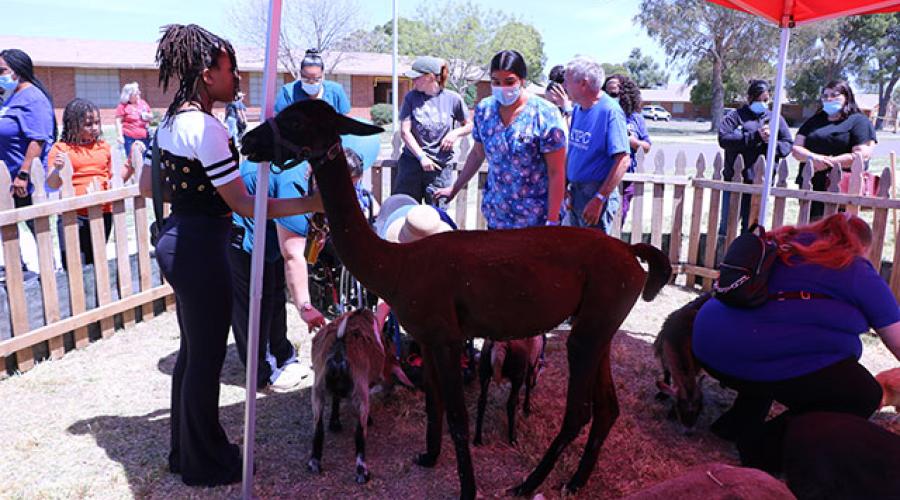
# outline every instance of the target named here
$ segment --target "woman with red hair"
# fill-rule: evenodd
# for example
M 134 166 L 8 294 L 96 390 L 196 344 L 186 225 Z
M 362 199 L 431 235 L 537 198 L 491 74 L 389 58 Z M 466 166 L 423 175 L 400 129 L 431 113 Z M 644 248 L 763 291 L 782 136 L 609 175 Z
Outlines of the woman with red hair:
M 775 472 L 780 468 L 781 440 L 786 419 L 791 416 L 813 411 L 847 412 L 867 419 L 879 406 L 882 390 L 871 374 L 858 361 L 862 353 L 860 334 L 874 329 L 891 352 L 900 360 L 900 309 L 890 289 L 865 256 L 872 242 L 872 233 L 866 222 L 853 215 L 837 214 L 810 225 L 798 227 L 787 226 L 769 233 L 767 237 L 777 244 L 779 254 L 768 281 L 770 298 L 762 307 L 747 309 L 730 307 L 713 298 L 700 309 L 695 320 L 693 334 L 693 353 L 711 375 L 738 392 L 734 405 L 712 425 L 711 430 L 722 438 L 736 440 L 743 464 Z M 783 404 L 788 410 L 769 422 L 765 422 L 773 400 Z

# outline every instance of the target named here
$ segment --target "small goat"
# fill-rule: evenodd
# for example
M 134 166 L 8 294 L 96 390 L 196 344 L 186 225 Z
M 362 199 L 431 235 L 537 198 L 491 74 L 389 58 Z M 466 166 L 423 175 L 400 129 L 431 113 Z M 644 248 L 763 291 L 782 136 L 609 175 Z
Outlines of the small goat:
M 900 413 L 900 368 L 895 368 L 880 372 L 875 378 L 882 387 L 883 393 L 881 407 L 893 406 L 896 413 Z
M 308 462 L 308 468 L 311 472 L 320 473 L 324 433 L 323 415 L 327 392 L 332 396 L 332 407 L 328 429 L 336 433 L 341 430 L 339 411 L 341 398 L 350 398 L 358 414 L 358 419 L 355 438 L 356 450 L 356 482 L 361 484 L 367 482 L 370 476 L 365 460 L 365 445 L 369 414 L 369 387 L 384 378 L 385 350 L 374 314 L 366 309 L 346 313 L 317 332 L 312 343 L 312 361 L 315 378 L 312 393 L 313 418 L 315 423 L 312 455 Z
M 654 344 L 655 355 L 660 361 L 663 372 L 663 378 L 657 381 L 657 387 L 660 391 L 657 397 L 670 397 L 675 400 L 669 417 L 678 419 L 685 432 L 691 432 L 703 408 L 703 394 L 700 385 L 700 374 L 702 369 L 693 354 L 691 345 L 694 320 L 698 311 L 712 296 L 706 293 L 670 314 L 666 319 Z
M 516 444 L 515 417 L 521 385 L 525 384 L 525 397 L 523 411 L 527 417 L 530 413 L 531 392 L 536 383 L 538 365 L 543 341 L 541 335 L 528 338 L 506 341 L 497 341 L 487 340 L 482 349 L 479 367 L 479 374 L 481 390 L 478 402 L 475 438 L 473 442 L 477 446 L 483 444 L 482 437 L 483 422 L 489 386 L 492 378 L 498 385 L 504 377 L 510 380 L 511 387 L 507 405 L 508 427 L 508 437 L 510 444 Z

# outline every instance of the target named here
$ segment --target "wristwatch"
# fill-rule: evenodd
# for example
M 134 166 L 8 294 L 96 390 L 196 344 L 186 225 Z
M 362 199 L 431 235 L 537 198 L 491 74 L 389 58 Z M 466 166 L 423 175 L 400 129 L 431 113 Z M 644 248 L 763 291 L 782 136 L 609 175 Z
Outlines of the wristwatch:
M 312 304 L 308 301 L 304 301 L 300 306 L 301 312 L 308 312 L 314 309 Z
M 30 179 L 30 174 L 28 171 L 20 170 L 19 171 L 16 176 L 17 178 L 25 181 L 29 181 Z
M 596 198 L 602 202 L 604 203 L 607 201 L 608 197 L 599 192 L 597 192 L 594 196 L 594 198 Z

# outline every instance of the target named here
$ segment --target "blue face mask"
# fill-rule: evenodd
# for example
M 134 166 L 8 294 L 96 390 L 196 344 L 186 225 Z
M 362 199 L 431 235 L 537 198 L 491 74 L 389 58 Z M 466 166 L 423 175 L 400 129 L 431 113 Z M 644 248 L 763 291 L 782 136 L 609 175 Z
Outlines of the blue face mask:
M 520 97 L 521 91 L 521 87 L 517 85 L 507 87 L 492 86 L 492 95 L 501 105 L 506 106 L 513 104 Z
M 843 106 L 839 100 L 833 100 L 825 101 L 827 100 L 822 100 L 823 111 L 828 115 L 833 115 L 838 114 Z
M 8 100 L 18 85 L 18 80 L 13 79 L 9 73 L 4 75 L 0 75 L 0 86 L 3 90 L 3 100 Z
M 766 104 L 760 101 L 753 101 L 749 106 L 751 111 L 758 115 L 762 114 L 768 109 Z
M 317 96 L 322 86 L 322 83 L 311 84 L 301 81 L 301 85 L 303 89 L 308 95 L 313 96 Z

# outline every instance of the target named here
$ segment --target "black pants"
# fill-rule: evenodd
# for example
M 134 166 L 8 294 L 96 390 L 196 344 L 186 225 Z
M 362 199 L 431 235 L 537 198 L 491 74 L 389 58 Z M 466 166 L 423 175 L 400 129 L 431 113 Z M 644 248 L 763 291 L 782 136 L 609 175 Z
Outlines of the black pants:
M 263 284 L 260 309 L 258 368 L 258 388 L 265 387 L 286 363 L 296 357 L 294 348 L 287 337 L 285 278 L 283 258 L 273 262 L 264 261 Z M 229 252 L 233 285 L 233 298 L 231 320 L 232 329 L 241 361 L 246 365 L 251 277 L 251 255 L 230 245 Z
M 806 375 L 774 382 L 758 382 L 741 380 L 703 367 L 715 378 L 739 393 L 732 407 L 717 423 L 736 430 L 737 443 L 743 464 L 776 473 L 781 471 L 782 445 L 787 419 L 792 416 L 815 411 L 846 413 L 868 418 L 878 409 L 882 395 L 881 387 L 871 374 L 853 358 L 848 358 Z M 770 421 L 764 421 L 774 399 L 789 409 Z
M 442 170 L 427 172 L 422 169 L 420 162 L 410 154 L 404 152 L 400 157 L 398 163 L 398 173 L 391 194 L 405 194 L 410 196 L 420 203 L 423 199 L 427 205 L 435 205 L 433 194 L 435 190 L 452 185 L 452 176 L 453 164 L 444 165 Z M 443 199 L 436 205 L 446 210 L 447 199 Z
M 86 216 L 77 215 L 78 238 L 82 265 L 92 264 L 94 262 L 90 228 L 90 219 Z M 60 248 L 63 269 L 67 269 L 67 263 L 65 245 L 65 240 L 62 217 L 57 218 L 57 230 Z M 104 241 L 108 241 L 111 231 L 113 221 L 111 213 L 103 213 L 104 235 Z
M 33 200 L 31 194 L 24 197 L 19 197 L 13 196 L 14 204 L 14 208 L 19 208 L 33 205 Z M 27 220 L 25 223 L 29 230 L 34 234 L 35 233 L 34 220 Z
M 169 457 L 170 471 L 182 473 L 182 481 L 189 485 L 212 485 L 232 483 L 241 480 L 241 456 L 238 446 L 230 443 L 219 421 L 218 406 L 220 389 L 219 380 L 224 360 L 231 316 L 232 297 L 231 273 L 227 254 L 231 227 L 231 218 L 176 214 L 168 219 L 157 244 L 156 255 L 162 272 L 175 291 L 178 321 L 181 333 L 180 347 L 173 375 L 171 407 L 171 449 Z

